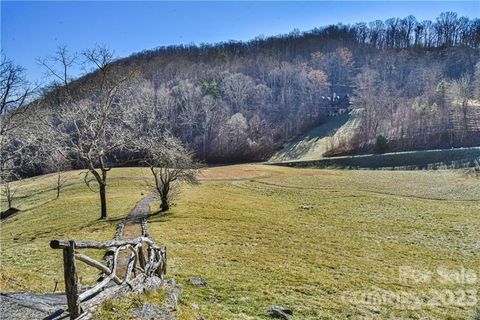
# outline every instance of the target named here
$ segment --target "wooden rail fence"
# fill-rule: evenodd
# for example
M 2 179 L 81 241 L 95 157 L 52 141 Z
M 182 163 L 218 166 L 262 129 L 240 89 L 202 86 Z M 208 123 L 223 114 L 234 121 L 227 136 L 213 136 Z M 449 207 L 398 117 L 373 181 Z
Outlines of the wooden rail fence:
M 162 278 L 166 271 L 166 247 L 158 247 L 151 238 L 145 237 L 138 237 L 138 238 L 126 240 L 116 240 L 100 242 L 94 241 L 54 240 L 50 242 L 51 249 L 63 249 L 64 274 L 65 288 L 70 319 L 77 319 L 82 315 L 83 311 L 82 305 L 87 302 L 90 306 L 99 304 L 110 295 L 104 294 L 99 297 L 100 292 L 104 293 L 110 290 L 115 293 L 115 287 L 129 287 L 133 291 L 133 286 L 141 285 L 140 281 L 134 281 L 141 278 L 145 279 L 149 277 L 156 276 Z M 102 273 L 103 280 L 90 289 L 81 292 L 81 285 L 78 278 L 77 267 L 77 260 L 82 262 L 92 267 L 99 269 Z M 80 249 L 106 249 L 108 254 L 114 257 L 105 265 L 88 256 L 77 251 Z M 130 253 L 123 278 L 118 276 L 119 262 L 119 254 L 126 251 Z

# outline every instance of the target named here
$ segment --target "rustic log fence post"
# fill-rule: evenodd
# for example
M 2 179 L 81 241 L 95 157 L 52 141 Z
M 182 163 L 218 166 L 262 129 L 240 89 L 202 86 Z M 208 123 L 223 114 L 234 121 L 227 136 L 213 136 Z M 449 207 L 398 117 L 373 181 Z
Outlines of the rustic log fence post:
M 162 273 L 165 274 L 167 273 L 167 248 L 166 245 L 163 249 L 162 253 L 163 259 L 163 263 L 164 261 L 162 268 Z
M 119 292 L 143 292 L 144 279 L 155 275 L 162 279 L 166 271 L 167 256 L 166 247 L 158 247 L 150 237 L 139 237 L 134 239 L 117 240 L 100 242 L 96 241 L 69 240 L 55 239 L 50 241 L 50 248 L 55 249 L 62 249 L 63 253 L 65 291 L 70 319 L 76 319 L 85 314 L 89 314 L 89 308 L 98 304 Z M 82 262 L 101 271 L 104 279 L 93 287 L 80 293 L 81 287 L 76 264 L 77 260 Z M 103 249 L 114 252 L 107 266 L 86 255 L 75 251 L 79 249 Z M 125 276 L 122 280 L 117 275 L 116 270 L 119 263 L 118 256 L 121 250 L 130 250 L 131 254 L 128 260 Z M 117 286 L 109 287 L 112 280 Z
M 63 249 L 64 269 L 65 288 L 70 319 L 74 319 L 81 315 L 81 311 L 79 297 L 79 285 L 75 259 L 75 241 L 69 241 L 69 245 Z

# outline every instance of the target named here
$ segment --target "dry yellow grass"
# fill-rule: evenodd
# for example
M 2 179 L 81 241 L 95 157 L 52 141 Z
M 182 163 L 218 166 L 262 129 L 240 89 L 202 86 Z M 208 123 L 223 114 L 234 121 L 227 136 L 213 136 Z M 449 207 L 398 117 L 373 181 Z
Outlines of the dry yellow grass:
M 61 195 L 60 199 L 55 200 L 55 192 L 51 190 L 53 175 L 31 178 L 19 183 L 18 196 L 13 205 L 23 211 L 1 222 L 0 236 L 1 240 L 0 291 L 27 290 L 42 292 L 54 290 L 56 280 L 59 282 L 59 290 L 63 289 L 62 255 L 60 250 L 52 250 L 49 246 L 49 240 L 56 238 L 107 240 L 113 237 L 117 224 L 128 214 L 138 200 L 142 197 L 141 193 L 148 190 L 145 180 L 148 175 L 148 171 L 141 169 L 115 169 L 111 171 L 107 195 L 109 214 L 109 218 L 105 220 L 98 220 L 100 213 L 98 194 L 92 192 L 84 185 L 79 171 L 70 172 L 71 178 Z M 82 266 L 81 275 L 83 283 L 92 284 L 98 277 L 98 273 L 93 269 Z M 87 253 L 92 256 L 101 259 L 103 252 L 93 250 Z
M 184 286 L 184 292 L 178 314 L 180 319 L 197 319 L 201 314 L 208 319 L 267 319 L 266 310 L 270 304 L 281 304 L 292 308 L 296 319 L 381 319 L 390 318 L 413 319 L 474 319 L 478 306 L 458 306 L 446 300 L 439 306 L 422 306 L 412 309 L 410 305 L 377 305 L 355 304 L 351 300 L 342 298 L 353 292 L 406 292 L 430 302 L 433 294 L 451 290 L 455 292 L 477 289 L 480 280 L 473 284 L 442 284 L 437 277 L 426 283 L 402 283 L 399 278 L 399 268 L 405 265 L 417 270 L 436 271 L 438 267 L 475 269 L 480 279 L 480 218 L 480 181 L 455 171 L 364 171 L 297 169 L 257 165 L 241 165 L 206 169 L 199 186 L 184 187 L 172 210 L 163 216 L 154 216 L 149 219 L 149 233 L 160 243 L 168 246 L 168 277 L 174 277 Z M 81 209 L 82 217 L 69 216 L 70 222 L 61 220 L 53 201 L 35 208 L 30 212 L 50 226 L 29 223 L 31 216 L 21 214 L 13 221 L 2 222 L 2 275 L 12 276 L 26 287 L 48 290 L 59 273 L 50 271 L 61 263 L 60 255 L 47 247 L 49 239 L 60 235 L 71 238 L 110 238 L 114 231 L 114 220 L 127 213 L 141 196 L 139 190 L 146 186 L 142 179 L 130 179 L 146 172 L 141 169 L 114 169 L 110 197 L 110 206 L 115 211 L 110 222 L 97 223 L 98 208 L 91 197 L 91 204 L 81 202 L 89 195 L 80 185 L 70 193 L 73 204 L 64 204 L 62 212 L 68 207 Z M 108 302 L 98 312 L 96 319 L 126 319 L 131 309 L 146 301 L 162 304 L 162 294 L 153 293 L 147 296 L 135 296 Z M 31 262 L 18 258 L 15 253 L 22 246 L 33 246 Z M 189 285 L 187 279 L 191 276 L 200 276 L 209 282 L 203 289 Z M 306 211 L 298 207 L 303 204 L 313 205 L 315 209 Z M 14 243 L 12 234 L 20 234 L 21 243 Z M 10 281 L 5 289 L 16 289 Z M 41 259 L 49 266 L 41 269 Z M 31 185 L 38 185 L 43 178 L 39 178 Z

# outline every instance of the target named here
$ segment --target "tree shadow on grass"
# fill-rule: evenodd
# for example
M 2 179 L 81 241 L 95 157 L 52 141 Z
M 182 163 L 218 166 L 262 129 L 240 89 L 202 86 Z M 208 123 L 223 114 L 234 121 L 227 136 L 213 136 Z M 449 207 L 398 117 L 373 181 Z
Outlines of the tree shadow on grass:
M 147 216 L 148 222 L 154 223 L 157 222 L 161 222 L 168 221 L 172 219 L 174 215 L 174 213 L 170 211 L 161 211 L 159 210 L 152 213 Z
M 26 213 L 33 210 L 38 208 L 49 203 L 54 201 L 58 199 L 50 199 L 45 201 L 44 201 L 35 205 L 31 206 L 26 209 L 18 211 L 18 212 L 15 216 L 22 213 Z
M 0 220 L 4 220 L 10 217 L 19 212 L 20 212 L 20 210 L 16 208 L 12 207 L 0 212 Z

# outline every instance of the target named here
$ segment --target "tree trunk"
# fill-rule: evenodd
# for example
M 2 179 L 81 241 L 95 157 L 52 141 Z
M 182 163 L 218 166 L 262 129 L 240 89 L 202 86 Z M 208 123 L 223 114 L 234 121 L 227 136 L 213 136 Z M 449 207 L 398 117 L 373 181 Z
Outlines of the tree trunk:
M 13 208 L 12 207 L 13 197 L 11 186 L 9 182 L 8 182 L 4 185 L 5 191 L 5 195 L 7 200 L 8 208 L 9 209 Z
M 206 157 L 206 132 L 204 132 L 203 135 L 203 161 L 205 161 Z
M 166 196 L 162 196 L 161 199 L 161 204 L 160 206 L 161 212 L 164 212 L 168 210 L 169 208 L 168 200 Z
M 56 199 L 59 199 L 60 195 L 61 183 L 61 176 L 59 172 L 57 172 L 57 179 L 56 192 L 57 190 L 56 195 Z
M 7 194 L 6 199 L 7 197 L 8 209 L 11 209 L 12 207 L 12 200 L 13 200 L 10 194 Z
M 99 189 L 101 205 L 101 219 L 106 219 L 107 217 L 107 211 L 106 192 L 106 186 L 104 183 L 100 183 L 99 185 Z

